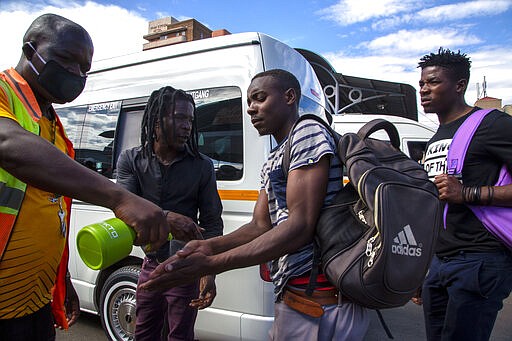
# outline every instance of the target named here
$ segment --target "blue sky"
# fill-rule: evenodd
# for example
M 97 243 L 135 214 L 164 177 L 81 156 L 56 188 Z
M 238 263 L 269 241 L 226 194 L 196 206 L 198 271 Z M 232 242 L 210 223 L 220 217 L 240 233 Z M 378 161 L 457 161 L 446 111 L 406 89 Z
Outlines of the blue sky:
M 67 17 L 79 23 L 89 31 L 95 44 L 95 60 L 140 51 L 144 42 L 142 36 L 147 33 L 147 21 L 171 15 L 179 20 L 194 18 L 213 30 L 223 28 L 233 33 L 256 31 L 266 33 L 294 47 L 309 49 L 326 57 L 337 71 L 348 75 L 408 83 L 417 87 L 419 71 L 416 67 L 420 56 L 436 50 L 441 46 L 465 52 L 472 58 L 472 72 L 469 89 L 466 96 L 468 103 L 473 104 L 477 97 L 476 82 L 482 84 L 485 75 L 487 83 L 487 95 L 503 99 L 503 104 L 512 104 L 512 0 L 472 0 L 463 1 L 441 0 L 311 0 L 280 1 L 206 0 L 78 1 L 48 0 L 16 1 L 0 0 L 0 26 L 2 47 L 12 47 L 1 53 L 0 68 L 4 69 L 17 63 L 21 50 L 21 40 L 24 32 L 33 19 L 42 13 L 53 12 Z

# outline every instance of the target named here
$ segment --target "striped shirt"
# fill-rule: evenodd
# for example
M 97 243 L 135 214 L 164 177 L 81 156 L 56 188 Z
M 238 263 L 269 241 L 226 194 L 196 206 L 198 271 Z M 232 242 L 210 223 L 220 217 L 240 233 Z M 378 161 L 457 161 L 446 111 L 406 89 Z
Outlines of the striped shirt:
M 334 140 L 328 131 L 318 122 L 311 120 L 300 121 L 292 135 L 292 139 L 289 171 L 317 163 L 325 155 L 336 155 Z M 288 218 L 288 209 L 286 203 L 286 179 L 283 174 L 282 163 L 286 140 L 272 150 L 267 161 L 263 166 L 261 173 L 261 188 L 266 191 L 268 198 L 269 211 L 273 229 Z M 290 278 L 300 276 L 310 271 L 312 267 L 313 245 L 311 243 L 294 252 L 283 256 L 271 262 L 271 277 L 275 286 L 275 294 L 277 299 Z M 342 187 L 342 168 L 338 157 L 331 157 L 327 193 L 324 202 L 325 207 Z

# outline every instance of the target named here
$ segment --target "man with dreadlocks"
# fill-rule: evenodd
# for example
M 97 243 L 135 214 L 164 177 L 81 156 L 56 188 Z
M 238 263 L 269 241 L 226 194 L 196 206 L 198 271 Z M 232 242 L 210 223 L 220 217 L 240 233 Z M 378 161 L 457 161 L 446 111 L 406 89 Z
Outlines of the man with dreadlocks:
M 118 159 L 117 183 L 134 193 L 158 205 L 164 209 L 174 239 L 154 252 L 146 254 L 138 282 L 139 286 L 147 280 L 150 274 L 160 262 L 168 258 L 175 240 L 186 241 L 197 239 L 208 238 L 222 235 L 223 223 L 221 218 L 222 206 L 217 192 L 216 181 L 212 162 L 198 151 L 195 105 L 192 97 L 183 91 L 167 86 L 153 92 L 147 104 L 143 115 L 140 146 L 123 152 Z M 160 292 L 148 291 L 137 289 L 136 298 L 137 303 L 135 337 L 137 341 L 150 340 L 159 340 L 165 317 L 168 324 L 168 340 L 194 340 L 194 325 L 198 309 L 203 309 L 211 304 L 216 294 L 214 276 L 204 276 L 199 281 Z
M 454 176 L 446 174 L 446 158 L 448 148 L 456 131 L 467 118 L 480 109 L 466 104 L 464 96 L 469 80 L 470 61 L 467 55 L 441 48 L 436 54 L 432 53 L 421 58 L 419 65 L 421 69 L 420 89 L 421 103 L 426 113 L 436 113 L 441 125 L 426 147 L 425 168 L 438 188 L 440 200 L 449 204 L 446 220 L 446 229 L 441 227 L 434 257 L 422 291 L 427 340 L 489 340 L 498 312 L 502 307 L 504 299 L 508 297 L 512 289 L 512 255 L 510 250 L 487 230 L 466 204 L 501 206 L 512 206 L 512 185 L 494 187 L 503 163 L 512 169 L 512 117 L 495 109 L 485 117 L 477 130 L 468 148 L 460 180 Z M 463 188 L 470 188 L 478 193 L 478 197 L 469 197 Z

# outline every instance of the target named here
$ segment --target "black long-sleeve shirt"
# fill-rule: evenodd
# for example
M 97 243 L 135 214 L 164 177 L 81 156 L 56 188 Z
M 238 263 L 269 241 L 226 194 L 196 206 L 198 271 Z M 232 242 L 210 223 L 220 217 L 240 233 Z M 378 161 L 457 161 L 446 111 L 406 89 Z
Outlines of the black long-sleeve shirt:
M 160 163 L 154 154 L 145 157 L 141 147 L 136 147 L 122 152 L 117 163 L 117 183 L 133 193 L 138 195 L 154 203 L 163 209 L 175 212 L 189 217 L 205 229 L 203 235 L 205 239 L 222 235 L 223 231 L 223 223 L 221 218 L 222 206 L 217 190 L 215 175 L 212 162 L 207 156 L 197 157 L 188 151 L 181 153 L 169 166 L 165 166 Z M 169 247 L 168 242 L 157 252 L 167 251 Z

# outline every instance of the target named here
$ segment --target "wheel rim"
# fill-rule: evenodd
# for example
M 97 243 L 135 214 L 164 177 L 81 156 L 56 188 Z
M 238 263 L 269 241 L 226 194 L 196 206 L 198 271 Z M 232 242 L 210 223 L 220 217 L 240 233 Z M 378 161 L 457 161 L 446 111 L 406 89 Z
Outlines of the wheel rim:
M 107 298 L 103 313 L 107 320 L 107 327 L 110 337 L 115 340 L 134 341 L 135 319 L 135 314 L 136 300 L 134 283 L 126 281 L 124 282 L 119 282 L 110 288 L 107 294 L 108 300 Z

